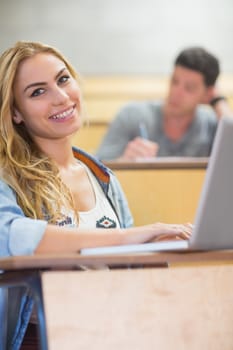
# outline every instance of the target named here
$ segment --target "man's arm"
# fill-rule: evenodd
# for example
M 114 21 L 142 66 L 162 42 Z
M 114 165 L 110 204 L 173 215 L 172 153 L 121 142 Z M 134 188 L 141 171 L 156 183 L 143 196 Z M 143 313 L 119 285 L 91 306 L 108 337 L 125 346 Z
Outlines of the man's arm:
M 209 98 L 209 103 L 214 110 L 218 118 L 220 118 L 223 116 L 233 116 L 233 111 L 230 106 L 227 98 L 219 92 L 218 88 L 215 85 L 211 91 Z
M 233 116 L 233 112 L 232 109 L 231 109 L 226 97 L 222 96 L 217 96 L 210 101 L 210 105 L 212 106 L 215 111 L 215 112 L 219 119 L 220 118 L 223 116 Z
M 109 126 L 99 147 L 95 155 L 101 160 L 107 160 L 105 161 L 113 160 L 117 159 L 123 152 L 126 146 L 131 139 L 130 134 L 131 124 L 129 120 L 128 115 L 131 111 L 128 111 L 128 107 L 124 107 L 116 116 Z
M 144 124 L 147 113 L 151 113 L 150 109 L 147 105 L 135 102 L 132 102 L 123 107 L 119 112 L 116 117 L 110 125 L 95 155 L 101 160 L 106 161 L 112 160 L 117 161 L 132 161 L 138 158 L 147 158 L 156 156 L 158 146 L 155 142 L 145 139 L 141 133 L 140 124 Z

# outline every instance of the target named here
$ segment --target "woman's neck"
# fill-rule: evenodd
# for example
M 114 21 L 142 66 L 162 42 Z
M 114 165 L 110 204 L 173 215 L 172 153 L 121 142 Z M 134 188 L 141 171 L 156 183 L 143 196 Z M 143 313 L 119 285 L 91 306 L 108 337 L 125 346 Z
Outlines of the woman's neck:
M 71 140 L 69 139 L 59 139 L 57 140 L 43 140 L 43 142 L 37 142 L 41 150 L 50 158 L 56 163 L 59 168 L 67 168 L 71 165 L 75 163 L 75 158 L 73 154 Z

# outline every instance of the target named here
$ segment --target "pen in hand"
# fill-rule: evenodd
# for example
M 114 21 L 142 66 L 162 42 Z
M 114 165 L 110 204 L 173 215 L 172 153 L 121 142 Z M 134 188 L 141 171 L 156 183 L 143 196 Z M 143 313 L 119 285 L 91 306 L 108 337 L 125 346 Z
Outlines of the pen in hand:
M 145 123 L 141 122 L 140 121 L 139 126 L 140 135 L 143 139 L 147 139 L 147 140 L 149 139 L 148 135 L 148 131 L 146 126 Z

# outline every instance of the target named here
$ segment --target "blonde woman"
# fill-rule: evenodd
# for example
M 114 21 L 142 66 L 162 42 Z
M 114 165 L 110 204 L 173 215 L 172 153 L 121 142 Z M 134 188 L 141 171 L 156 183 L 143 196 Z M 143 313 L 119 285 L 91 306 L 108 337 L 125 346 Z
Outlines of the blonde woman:
M 93 247 L 107 245 L 119 245 L 145 242 L 163 235 L 176 236 L 186 239 L 190 234 L 188 226 L 156 223 L 141 227 L 132 227 L 133 221 L 124 195 L 114 174 L 107 168 L 85 152 L 71 146 L 71 136 L 80 128 L 82 120 L 82 98 L 77 75 L 73 67 L 59 51 L 52 47 L 37 42 L 17 42 L 15 46 L 5 51 L 0 58 L 0 242 L 0 256 L 22 255 L 56 253 L 74 253 L 85 247 Z M 27 339 L 24 335 L 31 316 L 32 302 L 29 298 L 21 298 L 14 305 L 15 309 L 10 311 L 15 318 L 14 322 L 17 335 L 11 328 L 11 336 L 7 341 L 7 348 L 15 350 L 20 348 L 23 338 L 26 346 Z

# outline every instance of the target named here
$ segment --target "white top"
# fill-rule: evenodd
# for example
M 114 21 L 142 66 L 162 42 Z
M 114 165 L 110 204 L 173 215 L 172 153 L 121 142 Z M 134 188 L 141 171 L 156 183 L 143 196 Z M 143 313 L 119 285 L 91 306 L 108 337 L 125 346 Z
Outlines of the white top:
M 62 207 L 63 218 L 57 222 L 57 225 L 62 226 L 77 227 L 89 229 L 94 228 L 119 228 L 120 226 L 118 219 L 114 211 L 104 193 L 100 185 L 95 177 L 87 166 L 83 163 L 79 161 L 79 165 L 83 166 L 89 178 L 93 188 L 95 196 L 95 207 L 88 211 L 79 211 L 79 223 L 77 223 L 76 217 L 73 211 Z
M 118 219 L 116 215 L 104 193 L 97 180 L 88 167 L 84 163 L 79 163 L 84 167 L 87 172 L 89 178 L 94 190 L 96 201 L 95 207 L 88 211 L 83 212 L 79 212 L 79 228 L 113 228 L 120 227 Z

